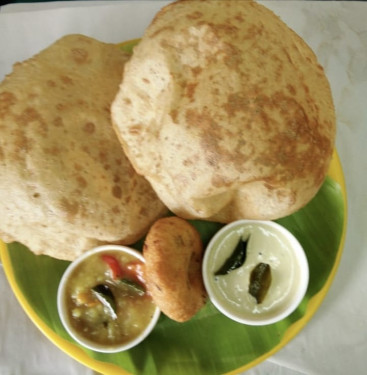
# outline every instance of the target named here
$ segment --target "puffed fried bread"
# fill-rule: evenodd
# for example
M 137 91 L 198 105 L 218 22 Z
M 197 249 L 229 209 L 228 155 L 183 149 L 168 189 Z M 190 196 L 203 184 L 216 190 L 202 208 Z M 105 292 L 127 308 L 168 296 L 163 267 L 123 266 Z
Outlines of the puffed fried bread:
M 169 4 L 156 15 L 126 66 L 123 80 L 112 106 L 113 123 L 126 154 L 138 172 L 149 180 L 160 198 L 175 214 L 185 218 L 195 218 L 227 222 L 242 218 L 270 220 L 289 215 L 306 205 L 315 195 L 321 186 L 327 173 L 335 142 L 335 114 L 329 82 L 312 49 L 273 12 L 255 1 L 180 1 Z
M 84 251 L 101 243 L 112 242 L 131 244 L 144 235 L 152 223 L 167 210 L 144 177 L 138 175 L 125 155 L 112 127 L 110 117 L 110 105 L 118 90 L 124 67 L 130 56 L 115 45 L 104 43 L 82 35 L 67 35 L 28 60 L 15 64 L 13 70 L 0 85 L 0 238 L 7 242 L 16 241 L 23 243 L 37 254 L 46 254 L 56 258 L 73 260 Z

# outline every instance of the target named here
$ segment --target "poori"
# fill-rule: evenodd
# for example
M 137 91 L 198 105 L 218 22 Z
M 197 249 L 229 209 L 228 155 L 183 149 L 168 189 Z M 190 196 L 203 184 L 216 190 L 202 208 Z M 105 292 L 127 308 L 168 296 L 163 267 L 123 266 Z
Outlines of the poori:
M 60 259 L 73 260 L 84 251 L 102 243 L 131 244 L 143 236 L 152 223 L 167 210 L 144 177 L 138 175 L 124 153 L 111 124 L 110 105 L 118 90 L 124 67 L 130 56 L 115 45 L 104 43 L 82 35 L 67 35 L 28 60 L 14 65 L 13 72 L 6 76 L 0 86 L 0 236 L 5 242 L 17 241 L 24 244 L 37 254 L 46 254 Z
M 112 106 L 112 118 L 115 129 L 126 154 L 137 172 L 148 179 L 162 201 L 178 216 L 226 222 L 244 218 L 270 220 L 289 215 L 306 205 L 316 194 L 324 181 L 333 152 L 335 137 L 335 112 L 329 84 L 324 71 L 310 47 L 273 12 L 255 1 L 177 1 L 163 8 L 148 27 L 125 68 L 122 83 Z

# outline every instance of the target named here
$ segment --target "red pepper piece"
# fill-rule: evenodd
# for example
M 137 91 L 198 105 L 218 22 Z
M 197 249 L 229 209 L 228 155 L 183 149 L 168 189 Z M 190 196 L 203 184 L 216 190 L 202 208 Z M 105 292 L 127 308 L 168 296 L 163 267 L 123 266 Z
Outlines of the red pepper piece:
M 126 266 L 125 273 L 133 280 L 145 287 L 146 282 L 144 272 L 144 264 L 140 261 L 133 261 L 126 264 Z
M 113 279 L 118 279 L 122 277 L 123 276 L 123 272 L 118 261 L 114 256 L 106 254 L 103 254 L 101 257 L 104 262 L 108 265 L 111 271 L 111 275 Z

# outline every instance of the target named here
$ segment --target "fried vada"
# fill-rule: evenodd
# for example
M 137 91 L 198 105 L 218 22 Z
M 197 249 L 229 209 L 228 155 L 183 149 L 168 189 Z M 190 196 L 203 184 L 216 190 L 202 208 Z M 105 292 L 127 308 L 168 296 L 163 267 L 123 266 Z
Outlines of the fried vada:
M 290 215 L 308 203 L 315 195 L 324 181 L 333 152 L 335 137 L 335 113 L 329 82 L 312 49 L 273 12 L 255 1 L 221 1 L 177 1 L 163 8 L 147 28 L 131 59 L 125 66 L 124 77 L 112 106 L 113 123 L 125 152 L 137 171 L 148 179 L 163 202 L 178 216 L 226 222 L 244 218 L 270 220 Z
M 59 259 L 73 260 L 84 251 L 102 243 L 131 244 L 144 235 L 152 223 L 167 210 L 144 177 L 138 175 L 126 157 L 112 127 L 110 117 L 110 105 L 117 92 L 124 66 L 130 56 L 114 45 L 101 42 L 82 35 L 67 35 L 28 60 L 14 65 L 13 72 L 6 77 L 0 85 L 0 238 L 7 242 L 17 241 L 24 244 L 37 254 L 46 254 Z
M 150 229 L 145 240 L 143 248 L 143 254 L 145 258 L 145 275 L 147 283 L 147 287 L 152 296 L 153 300 L 163 313 L 173 320 L 180 322 L 185 322 L 191 318 L 204 306 L 206 299 L 206 291 L 203 283 L 201 269 L 203 253 L 203 245 L 198 231 L 187 221 L 178 217 L 171 216 L 159 219 L 153 225 Z

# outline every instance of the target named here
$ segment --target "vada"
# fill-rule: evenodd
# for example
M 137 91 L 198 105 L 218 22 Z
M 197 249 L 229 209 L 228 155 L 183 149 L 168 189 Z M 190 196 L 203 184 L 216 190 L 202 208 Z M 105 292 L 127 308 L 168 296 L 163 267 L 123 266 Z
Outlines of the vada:
M 143 248 L 143 254 L 145 258 L 145 275 L 148 289 L 152 296 L 153 300 L 165 315 L 174 320 L 180 322 L 184 322 L 190 319 L 204 306 L 206 299 L 206 291 L 203 283 L 201 269 L 203 253 L 203 245 L 198 231 L 188 222 L 178 217 L 172 217 L 158 219 L 150 229 L 145 240 Z

